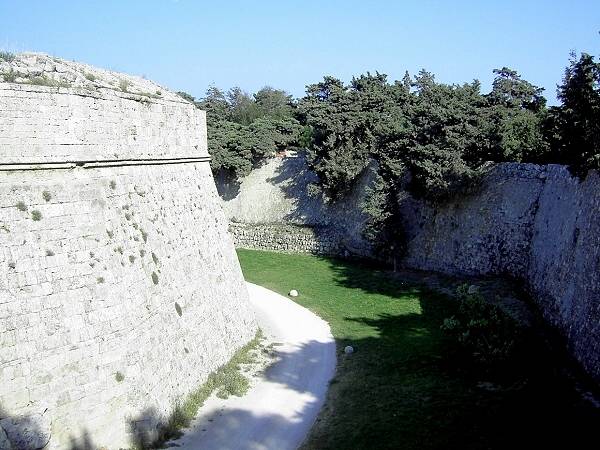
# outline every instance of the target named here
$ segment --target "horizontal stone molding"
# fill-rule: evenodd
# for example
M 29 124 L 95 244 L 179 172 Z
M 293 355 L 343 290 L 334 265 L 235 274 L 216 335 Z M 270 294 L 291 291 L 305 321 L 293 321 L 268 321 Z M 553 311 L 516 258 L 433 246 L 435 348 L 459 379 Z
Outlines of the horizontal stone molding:
M 86 169 L 92 168 L 115 167 L 131 166 L 152 165 L 184 164 L 206 162 L 210 162 L 211 156 L 199 156 L 201 157 L 177 158 L 136 159 L 126 160 L 85 161 L 55 162 L 36 162 L 13 164 L 15 163 L 0 163 L 0 171 L 38 170 L 73 169 L 79 167 Z

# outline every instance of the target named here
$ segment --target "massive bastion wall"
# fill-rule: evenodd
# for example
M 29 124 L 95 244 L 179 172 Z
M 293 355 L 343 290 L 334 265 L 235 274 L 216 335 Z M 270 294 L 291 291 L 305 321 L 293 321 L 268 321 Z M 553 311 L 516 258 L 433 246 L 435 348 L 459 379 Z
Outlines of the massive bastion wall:
M 174 404 L 206 380 L 209 373 L 227 361 L 238 348 L 252 338 L 256 327 L 241 273 L 208 162 L 204 113 L 164 90 L 159 98 L 102 88 L 70 88 L 0 83 L 0 435 L 3 429 L 14 447 L 82 448 L 92 442 L 94 447 L 128 448 L 142 437 L 152 437 L 159 422 L 169 415 Z

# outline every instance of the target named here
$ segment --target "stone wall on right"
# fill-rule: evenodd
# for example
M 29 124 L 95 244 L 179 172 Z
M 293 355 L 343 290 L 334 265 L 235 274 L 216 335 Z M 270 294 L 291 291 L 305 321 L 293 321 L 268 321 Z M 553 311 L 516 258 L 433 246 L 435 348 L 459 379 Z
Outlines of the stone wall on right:
M 592 171 L 583 182 L 572 176 L 566 167 L 556 165 L 540 166 L 529 164 L 504 163 L 496 166 L 487 174 L 478 192 L 469 194 L 442 206 L 433 206 L 408 196 L 401 200 L 408 245 L 403 264 L 410 268 L 439 271 L 453 274 L 506 275 L 523 280 L 546 319 L 559 330 L 566 340 L 570 350 L 591 376 L 600 382 L 600 176 Z

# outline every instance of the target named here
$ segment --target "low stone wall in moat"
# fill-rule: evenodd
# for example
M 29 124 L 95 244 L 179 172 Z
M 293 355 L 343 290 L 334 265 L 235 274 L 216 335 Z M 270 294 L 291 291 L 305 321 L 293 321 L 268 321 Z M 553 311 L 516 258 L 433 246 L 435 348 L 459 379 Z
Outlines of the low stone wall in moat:
M 325 227 L 312 227 L 289 224 L 250 224 L 230 223 L 229 231 L 237 248 L 241 248 L 292 253 L 310 253 L 336 256 L 342 255 L 344 251 L 341 241 L 341 237 Z

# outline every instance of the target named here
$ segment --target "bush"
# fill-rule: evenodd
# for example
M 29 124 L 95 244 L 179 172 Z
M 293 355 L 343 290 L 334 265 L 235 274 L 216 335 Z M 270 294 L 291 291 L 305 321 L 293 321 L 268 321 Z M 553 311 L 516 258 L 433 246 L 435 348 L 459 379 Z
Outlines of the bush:
M 6 61 L 7 62 L 11 62 L 15 59 L 15 55 L 13 53 L 6 51 L 0 51 L 0 60 Z
M 127 93 L 129 88 L 131 84 L 128 80 L 122 79 L 120 79 L 119 83 L 119 87 L 121 91 Z
M 4 74 L 3 75 L 4 81 L 10 83 L 14 83 L 19 75 L 19 73 L 15 71 L 11 68 L 10 71 Z
M 450 336 L 455 339 L 466 356 L 477 364 L 486 367 L 502 364 L 513 356 L 520 339 L 520 329 L 517 323 L 497 306 L 489 303 L 478 293 L 469 293 L 467 284 L 459 287 L 457 293 L 459 301 L 459 305 L 457 314 L 445 319 L 441 328 Z

